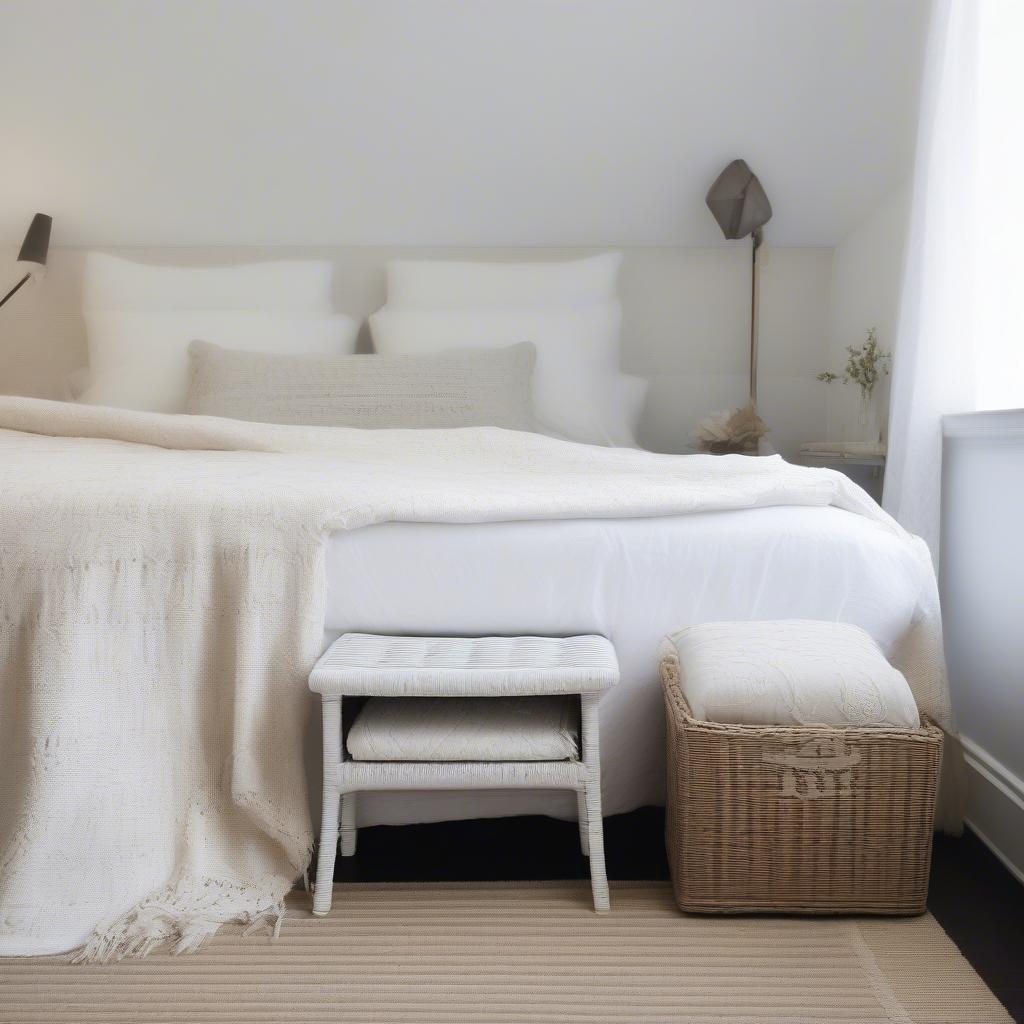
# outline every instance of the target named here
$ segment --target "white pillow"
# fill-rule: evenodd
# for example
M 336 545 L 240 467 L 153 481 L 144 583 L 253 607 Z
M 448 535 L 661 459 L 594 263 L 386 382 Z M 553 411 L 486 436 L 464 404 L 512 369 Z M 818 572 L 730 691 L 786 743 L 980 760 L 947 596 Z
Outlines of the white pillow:
M 681 689 L 696 719 L 745 725 L 812 726 L 917 729 L 920 723 L 917 707 L 905 677 L 889 663 L 869 633 L 854 625 L 827 621 L 795 620 L 712 622 L 684 628 L 663 640 L 660 655 L 678 658 Z
M 612 444 L 616 425 L 608 419 L 618 408 L 615 392 L 621 310 L 617 301 L 581 310 L 478 310 L 417 312 L 382 309 L 368 319 L 377 352 L 389 355 L 410 354 L 456 348 L 498 348 L 529 340 L 537 347 L 537 360 L 534 375 L 534 409 L 540 430 L 573 440 L 593 444 Z
M 569 697 L 559 695 L 522 697 L 400 697 L 370 698 L 359 711 L 345 740 L 348 753 L 355 761 L 578 761 L 578 711 Z
M 387 268 L 387 307 L 392 310 L 414 311 L 518 308 L 545 309 L 608 303 L 617 301 L 617 279 L 622 255 L 614 252 L 578 260 L 537 262 L 410 261 L 406 260 L 390 261 Z
M 85 259 L 82 306 L 85 311 L 101 309 L 165 311 L 180 310 L 271 310 L 284 312 L 332 313 L 331 291 L 333 265 L 327 261 L 283 261 L 209 267 L 166 266 L 139 263 L 99 252 L 88 252 Z
M 269 353 L 338 355 L 354 353 L 360 323 L 344 315 L 301 314 L 252 311 L 187 311 L 153 312 L 94 310 L 85 313 L 91 381 L 81 398 L 81 402 L 163 412 L 180 412 L 184 408 L 188 387 L 188 345 L 196 339 L 230 348 Z

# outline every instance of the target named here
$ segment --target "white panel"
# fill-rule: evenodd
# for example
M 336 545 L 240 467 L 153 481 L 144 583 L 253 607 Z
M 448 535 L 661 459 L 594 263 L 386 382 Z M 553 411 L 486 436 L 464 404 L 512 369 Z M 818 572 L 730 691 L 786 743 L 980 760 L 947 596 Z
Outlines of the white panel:
M 1010 871 L 1024 884 L 1024 781 L 1010 773 L 1007 769 L 965 736 L 963 742 L 968 774 L 968 824 L 991 849 Z
M 1020 875 L 1024 870 L 1024 675 L 1021 581 L 1024 577 L 1024 546 L 1021 542 L 1021 524 L 1024 520 L 1024 410 L 965 415 L 947 417 L 943 467 L 943 511 L 940 577 L 952 697 L 959 727 L 968 738 L 963 741 L 970 771 L 967 818 L 972 825 Z
M 1024 545 L 1020 544 L 1024 511 L 1024 411 L 1000 414 L 1003 430 L 998 434 L 993 415 L 980 414 L 979 420 L 988 430 L 987 436 L 946 438 L 943 471 L 943 516 L 940 565 L 946 641 L 954 706 L 962 730 L 1013 774 L 1024 777 L 1024 631 L 1021 627 L 1024 604 L 1020 586 L 1024 575 Z M 958 426 L 973 419 L 970 415 L 950 418 Z

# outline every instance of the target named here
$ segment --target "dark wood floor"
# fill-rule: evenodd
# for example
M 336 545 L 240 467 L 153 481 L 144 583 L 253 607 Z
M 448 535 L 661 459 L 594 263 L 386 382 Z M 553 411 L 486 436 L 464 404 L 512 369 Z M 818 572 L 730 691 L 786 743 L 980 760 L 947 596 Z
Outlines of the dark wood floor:
M 588 878 L 587 862 L 578 851 L 576 824 L 543 817 L 521 817 L 367 829 L 360 830 L 357 857 L 337 860 L 336 879 L 340 881 L 419 881 L 545 879 Z M 937 836 L 929 894 L 929 909 L 993 991 L 1007 1007 L 1015 1020 L 1024 1024 L 1024 889 L 976 837 L 968 831 L 961 840 Z M 605 819 L 606 855 L 609 878 L 622 880 L 663 879 L 668 877 L 663 842 L 663 811 L 659 808 L 646 808 Z

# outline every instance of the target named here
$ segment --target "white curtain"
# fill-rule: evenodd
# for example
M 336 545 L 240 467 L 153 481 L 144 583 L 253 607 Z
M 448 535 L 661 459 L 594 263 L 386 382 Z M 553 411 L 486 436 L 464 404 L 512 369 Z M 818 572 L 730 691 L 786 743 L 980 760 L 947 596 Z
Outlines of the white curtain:
M 941 477 L 941 417 L 945 414 L 1024 405 L 1024 152 L 1021 108 L 1024 103 L 1024 4 L 1019 0 L 936 0 L 932 12 L 924 72 L 910 227 L 893 373 L 888 458 L 883 504 L 907 529 L 924 537 L 937 560 Z

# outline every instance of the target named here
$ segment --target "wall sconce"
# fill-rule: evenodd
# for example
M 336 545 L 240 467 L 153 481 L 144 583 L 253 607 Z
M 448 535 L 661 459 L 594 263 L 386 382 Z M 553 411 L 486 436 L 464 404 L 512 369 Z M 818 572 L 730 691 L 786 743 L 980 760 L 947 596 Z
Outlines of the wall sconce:
M 28 229 L 18 256 L 18 263 L 26 268 L 23 276 L 0 300 L 0 306 L 6 304 L 28 281 L 41 279 L 45 271 L 52 224 L 52 216 L 36 212 Z

